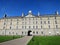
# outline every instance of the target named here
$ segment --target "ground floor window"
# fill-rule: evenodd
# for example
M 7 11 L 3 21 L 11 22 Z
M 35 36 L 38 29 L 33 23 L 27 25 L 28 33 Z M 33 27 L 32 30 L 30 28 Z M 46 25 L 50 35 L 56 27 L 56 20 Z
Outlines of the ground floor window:
M 43 31 L 41 31 L 41 34 L 43 34 Z
M 33 34 L 35 34 L 35 31 L 33 31 Z
M 23 35 L 23 32 L 22 33 Z
M 35 33 L 38 34 L 38 31 Z

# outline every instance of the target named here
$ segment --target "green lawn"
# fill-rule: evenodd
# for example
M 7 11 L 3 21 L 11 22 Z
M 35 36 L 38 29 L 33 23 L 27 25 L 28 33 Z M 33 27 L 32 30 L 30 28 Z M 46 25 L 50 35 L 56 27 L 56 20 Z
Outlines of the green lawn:
M 23 36 L 0 36 L 0 43 L 3 42 L 15 39 L 17 38 L 21 38 Z
M 34 36 L 30 42 L 29 41 L 28 45 L 60 45 L 60 36 Z

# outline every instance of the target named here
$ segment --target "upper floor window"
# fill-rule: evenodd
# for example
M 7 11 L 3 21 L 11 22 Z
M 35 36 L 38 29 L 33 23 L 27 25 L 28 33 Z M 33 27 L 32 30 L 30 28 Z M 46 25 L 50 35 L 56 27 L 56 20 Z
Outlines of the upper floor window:
M 50 24 L 49 27 L 50 29 Z
M 50 21 L 48 21 L 48 24 L 50 24 Z
M 33 19 L 34 21 L 34 18 Z
M 37 18 L 36 19 L 37 21 Z
M 5 21 L 4 24 L 5 25 L 6 25 Z
M 18 19 L 17 20 L 18 22 Z
M 10 28 L 11 30 L 11 25 Z
M 42 20 L 41 23 L 42 25 Z
M 33 23 L 34 25 L 34 22 Z
M 55 18 L 56 20 L 56 17 Z
M 38 27 L 39 26 L 36 26 L 36 30 Z
M 22 30 L 24 27 L 25 26 L 22 26 Z
M 26 25 L 25 28 L 26 30 Z
M 46 24 L 46 21 L 44 21 L 44 24 Z
M 31 26 L 28 27 L 31 28 Z
M 33 26 L 33 30 L 35 27 L 36 26 Z
M 24 24 L 24 22 L 21 23 Z
M 5 29 L 5 26 L 2 28 Z
M 57 24 L 57 21 L 55 21 L 55 24 Z
M 37 25 L 37 20 L 36 23 Z
M 11 21 L 12 23 L 12 18 Z
M 12 22 L 9 24 L 12 25 Z
M 42 24 L 41 27 L 42 29 Z
M 31 20 L 30 17 L 29 20 Z
M 24 19 L 25 18 L 22 18 L 22 22 Z
M 40 19 L 42 20 L 42 16 Z
M 18 26 L 15 28 L 18 29 Z
M 48 19 L 49 21 L 49 16 Z
M 56 25 L 56 28 L 58 28 L 58 25 Z

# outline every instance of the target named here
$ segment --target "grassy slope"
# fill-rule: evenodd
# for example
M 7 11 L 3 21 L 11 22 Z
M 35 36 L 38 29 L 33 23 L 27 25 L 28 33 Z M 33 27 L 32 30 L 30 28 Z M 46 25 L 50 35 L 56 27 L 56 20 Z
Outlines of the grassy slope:
M 6 41 L 11 40 L 22 37 L 20 36 L 0 36 L 0 43 Z
M 60 45 L 60 36 L 34 36 L 30 42 L 29 41 L 28 45 Z

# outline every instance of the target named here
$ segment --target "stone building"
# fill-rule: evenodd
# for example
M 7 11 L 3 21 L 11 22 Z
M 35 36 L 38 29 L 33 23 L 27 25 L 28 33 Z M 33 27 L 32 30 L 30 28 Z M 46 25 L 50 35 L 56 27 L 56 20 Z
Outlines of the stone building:
M 6 15 L 2 18 L 0 18 L 0 35 L 43 35 L 41 36 L 46 35 L 60 35 L 60 14 L 59 16 L 58 11 L 54 14 L 41 16 L 39 12 L 38 13 L 37 17 L 36 15 L 35 17 L 32 13 L 32 11 L 29 11 L 27 15 L 25 16 L 22 12 L 22 16 L 19 16 L 9 17 L 5 14 Z

